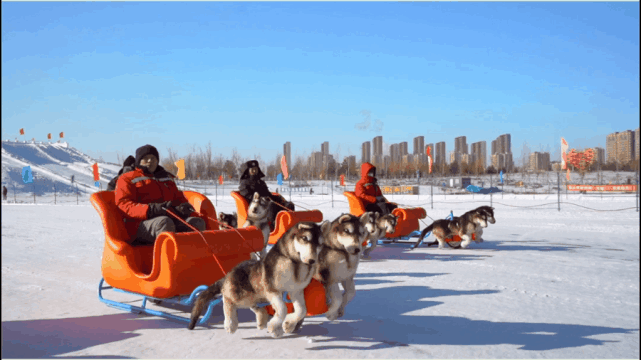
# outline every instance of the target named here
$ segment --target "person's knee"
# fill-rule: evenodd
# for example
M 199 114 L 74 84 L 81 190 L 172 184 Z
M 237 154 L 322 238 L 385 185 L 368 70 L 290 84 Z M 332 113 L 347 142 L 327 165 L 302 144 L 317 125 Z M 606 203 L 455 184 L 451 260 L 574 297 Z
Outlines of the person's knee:
M 156 236 L 161 233 L 164 232 L 175 232 L 176 228 L 174 223 L 170 217 L 166 216 L 161 216 L 159 217 L 158 217 L 156 222 L 154 225 L 154 232 Z
M 202 231 L 206 230 L 206 223 L 202 218 L 194 217 L 190 217 L 192 218 L 188 218 L 187 221 L 188 223 L 196 228 L 200 231 Z

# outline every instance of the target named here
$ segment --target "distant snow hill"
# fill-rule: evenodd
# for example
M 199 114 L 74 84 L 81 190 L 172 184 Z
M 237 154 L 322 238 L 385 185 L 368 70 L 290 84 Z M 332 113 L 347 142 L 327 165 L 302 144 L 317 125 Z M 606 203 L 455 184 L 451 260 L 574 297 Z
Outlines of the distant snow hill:
M 2 184 L 12 191 L 21 192 L 34 192 L 34 184 L 36 195 L 42 195 L 55 192 L 53 187 L 59 193 L 73 193 L 77 189 L 82 192 L 92 193 L 101 189 L 94 184 L 92 165 L 98 161 L 72 147 L 65 142 L 55 143 L 40 142 L 2 141 Z M 116 176 L 121 166 L 116 164 L 98 162 L 100 182 L 104 191 L 109 181 Z M 22 178 L 22 168 L 29 165 L 34 175 L 34 183 L 25 184 Z M 70 181 L 74 175 L 74 184 Z

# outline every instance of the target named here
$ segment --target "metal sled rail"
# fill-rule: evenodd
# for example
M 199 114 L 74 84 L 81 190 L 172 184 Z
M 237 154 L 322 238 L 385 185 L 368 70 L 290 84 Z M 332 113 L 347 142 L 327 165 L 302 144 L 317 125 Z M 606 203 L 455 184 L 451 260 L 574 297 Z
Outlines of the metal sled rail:
M 185 317 L 179 316 L 162 311 L 150 309 L 146 307 L 147 300 L 154 300 L 173 305 L 192 306 L 200 292 L 207 289 L 207 285 L 198 286 L 189 296 L 179 296 L 163 299 L 150 297 L 137 293 L 115 288 L 109 285 L 104 285 L 105 281 L 103 277 L 99 284 L 98 294 L 100 301 L 112 307 L 134 313 L 144 313 L 149 315 L 162 317 L 172 320 L 189 323 L 191 317 Z M 116 301 L 104 298 L 101 291 L 111 289 L 119 292 L 142 297 L 142 306 L 137 306 Z M 213 308 L 223 300 L 221 296 L 209 302 L 205 315 L 199 319 L 197 325 L 204 325 L 211 317 L 213 313 Z

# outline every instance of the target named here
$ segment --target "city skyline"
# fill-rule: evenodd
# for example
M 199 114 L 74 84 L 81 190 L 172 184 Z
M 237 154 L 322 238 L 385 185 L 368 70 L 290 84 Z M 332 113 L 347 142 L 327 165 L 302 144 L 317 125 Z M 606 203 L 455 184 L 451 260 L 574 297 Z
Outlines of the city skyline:
M 213 152 L 227 156 L 235 152 L 244 158 L 259 156 L 269 162 L 283 151 L 282 144 L 290 141 L 292 162 L 298 156 L 308 156 L 325 141 L 331 141 L 325 153 L 360 156 L 361 144 L 382 134 L 386 145 L 407 142 L 414 156 L 413 138 L 423 135 L 425 143 L 434 143 L 437 157 L 448 159 L 458 136 L 466 136 L 467 154 L 471 143 L 486 141 L 489 164 L 492 140 L 504 133 L 512 134 L 512 160 L 520 162 L 524 141 L 530 151 L 551 151 L 551 159 L 559 159 L 559 139 L 564 136 L 573 148 L 606 147 L 604 135 L 638 126 L 639 112 L 639 3 L 564 2 L 512 3 L 269 2 L 265 3 L 237 2 L 2 2 L 2 140 L 13 140 L 24 127 L 26 139 L 46 140 L 46 134 L 65 131 L 65 141 L 92 156 L 116 162 L 118 156 L 132 155 L 139 146 L 152 143 L 164 157 L 170 149 L 180 157 L 211 142 Z M 372 151 L 383 147 L 383 143 L 371 143 Z M 510 31 L 499 25 L 510 23 Z

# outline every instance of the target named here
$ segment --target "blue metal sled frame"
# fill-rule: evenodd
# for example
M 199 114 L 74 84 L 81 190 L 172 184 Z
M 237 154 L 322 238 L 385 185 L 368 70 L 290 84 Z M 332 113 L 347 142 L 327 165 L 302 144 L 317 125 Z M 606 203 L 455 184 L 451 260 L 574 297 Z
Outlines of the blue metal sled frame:
M 150 309 L 146 307 L 147 300 L 156 300 L 164 303 L 181 305 L 186 306 L 192 306 L 200 292 L 207 289 L 207 285 L 198 286 L 189 296 L 178 296 L 170 298 L 155 298 L 137 293 L 115 288 L 109 285 L 104 285 L 105 281 L 103 277 L 99 284 L 98 294 L 100 301 L 112 307 L 134 313 L 144 313 L 150 315 L 188 323 L 191 317 L 185 317 L 179 316 L 162 311 Z M 112 300 L 106 299 L 102 296 L 102 291 L 112 289 L 119 292 L 142 297 L 142 306 L 136 306 Z M 222 297 L 218 296 L 215 300 L 210 301 L 205 314 L 197 323 L 197 325 L 203 325 L 209 320 L 213 313 L 213 308 L 222 301 Z

